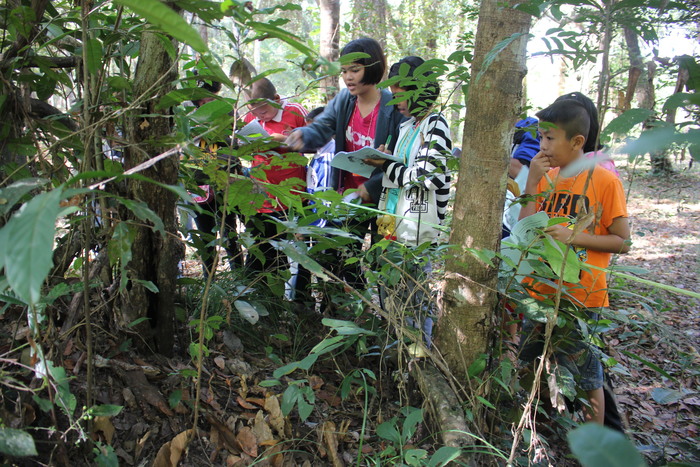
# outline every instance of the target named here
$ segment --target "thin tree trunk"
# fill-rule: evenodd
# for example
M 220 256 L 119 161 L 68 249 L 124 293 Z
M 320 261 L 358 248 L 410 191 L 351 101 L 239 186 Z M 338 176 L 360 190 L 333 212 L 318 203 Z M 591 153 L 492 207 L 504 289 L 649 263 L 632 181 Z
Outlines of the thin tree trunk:
M 353 0 L 353 28 L 354 38 L 363 36 L 370 37 L 376 40 L 381 44 L 382 48 L 386 49 L 387 39 L 387 5 L 386 0 Z
M 644 65 L 639 45 L 638 36 L 635 31 L 627 27 L 623 27 L 626 44 L 628 49 L 628 54 L 630 63 L 630 67 L 628 75 L 628 82 L 623 105 L 621 111 L 623 112 L 631 108 L 631 103 L 636 91 L 639 80 L 643 72 Z
M 321 26 L 320 37 L 320 56 L 331 62 L 337 61 L 339 56 L 339 32 L 340 0 L 318 0 L 320 11 L 320 20 Z M 337 92 L 339 82 L 339 78 L 337 74 L 331 74 L 321 80 L 321 86 L 326 96 L 327 101 L 333 98 Z
M 604 15 L 603 36 L 601 46 L 602 51 L 601 66 L 601 70 L 598 82 L 597 95 L 597 107 L 599 115 L 599 123 L 603 124 L 605 113 L 607 109 L 609 82 L 610 78 L 609 65 L 609 58 L 611 45 L 613 34 L 613 29 L 612 10 L 615 0 L 603 0 L 604 10 Z
M 465 378 L 469 364 L 487 350 L 497 298 L 496 294 L 497 268 L 483 263 L 467 252 L 465 248 L 482 248 L 497 251 L 499 247 L 507 179 L 507 168 L 514 125 L 521 111 L 522 83 L 525 73 L 525 51 L 531 16 L 514 9 L 504 8 L 500 0 L 485 0 L 481 3 L 467 106 L 467 112 L 464 127 L 463 146 L 450 241 L 457 249 L 446 265 L 447 276 L 442 313 L 436 334 L 436 346 L 444 356 L 452 372 L 459 378 Z M 514 34 L 522 34 L 511 43 L 479 77 L 486 54 L 498 44 Z M 510 6 L 517 2 L 510 0 Z
M 177 234 L 176 215 L 176 194 L 152 183 L 131 179 L 128 184 L 129 198 L 145 202 L 161 219 L 165 227 L 165 235 L 155 232 L 147 226 L 137 226 L 135 239 L 132 246 L 132 260 L 128 265 L 130 282 L 123 294 L 122 313 L 123 321 L 127 324 L 139 318 L 147 317 L 149 322 L 138 325 L 137 330 L 146 343 L 153 346 L 155 350 L 165 355 L 171 355 L 174 341 L 174 301 L 179 260 L 182 255 L 182 246 Z M 142 36 L 139 59 L 134 80 L 134 95 L 146 97 L 144 103 L 130 119 L 127 134 L 130 144 L 125 153 L 125 167 L 129 169 L 165 151 L 167 147 L 159 141 L 171 134 L 171 120 L 168 115 L 169 109 L 156 109 L 159 98 L 169 92 L 176 77 L 176 68 L 165 47 L 154 33 L 146 32 Z M 162 184 L 174 185 L 178 179 L 179 160 L 175 157 L 169 157 L 140 173 Z M 142 281 L 149 281 L 157 287 L 158 292 L 149 291 Z M 131 215 L 134 225 L 142 225 L 143 221 L 137 220 Z M 141 113 L 149 116 L 140 117 Z

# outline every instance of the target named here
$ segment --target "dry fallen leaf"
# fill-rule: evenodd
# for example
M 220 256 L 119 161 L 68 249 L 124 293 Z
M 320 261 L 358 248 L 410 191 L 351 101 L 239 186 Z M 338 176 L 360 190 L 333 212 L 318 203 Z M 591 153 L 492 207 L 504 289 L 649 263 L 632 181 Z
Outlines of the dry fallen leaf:
M 243 408 L 249 410 L 254 410 L 257 408 L 254 404 L 250 403 L 241 397 L 239 395 L 236 400 L 239 405 Z
M 111 445 L 113 437 L 115 432 L 115 428 L 110 419 L 110 417 L 102 416 L 96 416 L 93 421 L 93 435 L 97 435 L 97 432 L 102 432 L 105 440 L 107 444 Z
M 326 450 L 333 467 L 344 467 L 344 463 L 340 458 L 338 451 L 338 442 L 335 424 L 331 421 L 326 421 L 321 426 L 320 434 L 322 439 L 322 443 Z
M 282 413 L 279 401 L 276 395 L 270 394 L 265 399 L 264 409 L 269 413 L 269 423 L 281 438 L 285 438 L 285 418 Z
M 254 458 L 258 456 L 258 447 L 257 440 L 255 436 L 250 427 L 244 427 L 236 434 L 236 439 L 244 452 Z
M 226 367 L 226 363 L 224 357 L 220 356 L 218 356 L 214 358 L 214 363 L 220 368 L 218 369 L 224 370 Z
M 274 439 L 273 434 L 268 424 L 265 420 L 264 415 L 261 409 L 257 414 L 255 420 L 252 430 L 259 444 L 261 445 Z
M 170 441 L 161 446 L 155 459 L 152 467 L 176 467 L 180 460 L 184 451 L 191 440 L 194 433 L 194 429 L 190 429 L 182 432 Z
M 139 125 L 140 129 L 143 130 L 147 129 L 150 125 L 146 119 L 144 119 Z

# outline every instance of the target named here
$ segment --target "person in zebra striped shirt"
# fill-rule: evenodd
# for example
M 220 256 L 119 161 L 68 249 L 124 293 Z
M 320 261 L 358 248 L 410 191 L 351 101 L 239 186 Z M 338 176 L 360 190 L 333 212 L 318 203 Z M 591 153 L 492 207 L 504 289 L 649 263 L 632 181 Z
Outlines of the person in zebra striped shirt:
M 446 158 L 451 156 L 452 146 L 449 127 L 443 115 L 433 110 L 439 94 L 439 85 L 436 80 L 436 73 L 429 70 L 415 72 L 425 61 L 419 57 L 409 56 L 392 65 L 389 74 L 390 87 L 395 99 L 401 100 L 396 105 L 399 111 L 409 119 L 400 125 L 398 138 L 393 154 L 403 159 L 403 163 L 379 159 L 366 159 L 365 163 L 383 169 L 383 192 L 379 202 L 379 209 L 393 215 L 394 221 L 384 219 L 382 234 L 386 237 L 404 244 L 417 246 L 426 242 L 434 243 L 439 235 L 439 226 L 444 222 L 450 191 L 450 175 L 446 167 Z
M 393 155 L 403 159 L 397 162 L 387 160 L 365 159 L 365 163 L 383 170 L 383 188 L 378 207 L 384 213 L 377 221 L 380 235 L 397 243 L 389 245 L 386 254 L 390 258 L 393 252 L 398 252 L 403 256 L 399 263 L 403 271 L 399 278 L 393 273 L 379 279 L 380 296 L 383 308 L 395 316 L 403 316 L 406 323 L 419 330 L 426 345 L 430 348 L 434 316 L 434 308 L 428 278 L 433 268 L 423 249 L 414 247 L 436 243 L 446 214 L 451 180 L 446 165 L 447 157 L 451 157 L 452 148 L 449 127 L 444 117 L 433 109 L 440 94 L 437 74 L 419 57 L 409 56 L 391 66 L 388 78 L 397 108 L 408 120 L 401 124 Z M 420 356 L 419 346 L 415 343 L 413 355 Z

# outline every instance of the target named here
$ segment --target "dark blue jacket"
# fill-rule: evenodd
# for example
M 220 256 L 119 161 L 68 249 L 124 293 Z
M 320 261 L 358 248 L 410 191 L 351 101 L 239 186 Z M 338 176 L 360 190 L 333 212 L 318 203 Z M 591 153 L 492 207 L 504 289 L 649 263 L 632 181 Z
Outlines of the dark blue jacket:
M 303 133 L 304 152 L 314 152 L 326 144 L 331 138 L 335 137 L 335 153 L 345 151 L 345 132 L 353 112 L 357 98 L 346 89 L 342 89 L 325 108 L 324 112 L 317 117 L 312 124 L 298 129 Z M 395 107 L 386 105 L 393 97 L 390 91 L 382 88 L 379 113 L 376 123 L 374 143 L 375 149 L 385 143 L 391 134 L 391 139 L 388 149 L 393 151 L 398 138 L 399 125 L 406 118 L 398 112 Z M 365 187 L 375 203 L 378 202 L 382 189 L 382 182 L 383 172 L 378 167 L 369 180 L 365 183 Z M 333 168 L 332 177 L 333 188 L 339 190 L 344 171 Z

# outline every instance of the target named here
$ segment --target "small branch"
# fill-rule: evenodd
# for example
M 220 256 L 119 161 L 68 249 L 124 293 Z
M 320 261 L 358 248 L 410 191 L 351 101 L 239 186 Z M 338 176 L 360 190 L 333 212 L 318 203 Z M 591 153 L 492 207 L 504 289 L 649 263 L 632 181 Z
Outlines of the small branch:
M 72 68 L 77 67 L 80 63 L 80 58 L 76 56 L 55 57 L 43 56 L 33 56 L 27 58 L 26 62 L 19 67 L 22 68 L 27 68 L 38 67 L 42 65 L 47 65 L 51 68 Z

